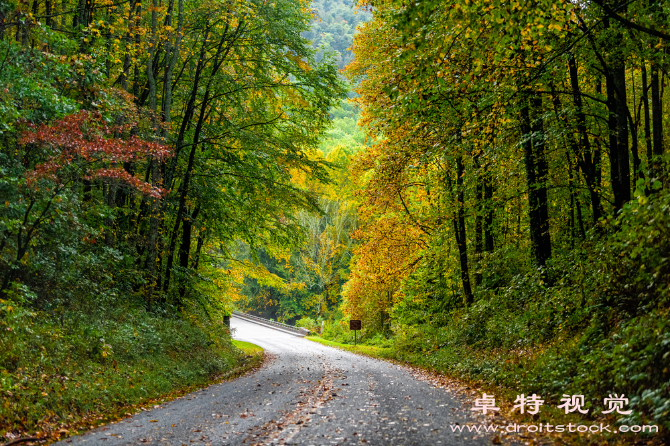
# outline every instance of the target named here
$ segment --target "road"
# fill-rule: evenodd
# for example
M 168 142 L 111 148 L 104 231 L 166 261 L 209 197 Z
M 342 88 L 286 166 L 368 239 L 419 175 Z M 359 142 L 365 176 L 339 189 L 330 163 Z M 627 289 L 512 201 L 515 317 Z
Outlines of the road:
M 253 445 L 427 445 L 489 445 L 500 441 L 491 434 L 453 433 L 454 427 L 483 422 L 457 394 L 417 379 L 404 367 L 331 348 L 233 317 L 234 338 L 254 343 L 264 348 L 268 357 L 264 366 L 256 372 L 237 379 L 214 385 L 116 423 L 107 425 L 57 443 L 61 446 L 84 444 L 91 445 Z

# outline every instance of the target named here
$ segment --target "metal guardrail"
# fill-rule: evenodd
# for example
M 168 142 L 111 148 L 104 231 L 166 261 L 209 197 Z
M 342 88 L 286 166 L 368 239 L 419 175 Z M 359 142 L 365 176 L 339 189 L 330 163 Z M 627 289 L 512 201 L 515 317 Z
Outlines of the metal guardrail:
M 283 331 L 287 331 L 293 334 L 304 337 L 310 333 L 308 329 L 304 328 L 300 328 L 290 325 L 270 320 L 257 316 L 237 311 L 233 311 L 233 315 L 237 316 L 244 319 L 264 325 L 276 328 Z

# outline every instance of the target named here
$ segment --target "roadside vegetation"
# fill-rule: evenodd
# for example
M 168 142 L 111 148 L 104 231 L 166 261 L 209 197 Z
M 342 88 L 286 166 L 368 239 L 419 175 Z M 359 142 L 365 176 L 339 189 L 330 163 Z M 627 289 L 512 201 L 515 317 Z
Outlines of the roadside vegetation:
M 252 346 L 232 343 L 221 322 L 234 308 L 310 329 L 326 344 L 352 349 L 349 320 L 362 320 L 360 352 L 411 363 L 511 395 L 536 393 L 555 407 L 565 395 L 584 395 L 589 418 L 602 417 L 608 395 L 626 395 L 625 407 L 612 419 L 618 423 L 661 425 L 661 434 L 639 438 L 667 443 L 670 422 L 670 204 L 668 138 L 670 7 L 662 2 L 635 0 L 496 2 L 474 0 L 360 1 L 356 11 L 348 1 L 146 1 L 0 1 L 0 408 L 0 435 L 55 435 L 208 381 L 259 359 Z
M 364 149 L 355 151 L 348 164 L 353 186 L 346 198 L 356 210 L 355 224 L 349 228 L 348 264 L 338 260 L 337 292 L 319 306 L 302 305 L 324 292 L 311 288 L 301 302 L 282 292 L 265 310 L 322 334 L 321 338 L 346 345 L 354 344 L 349 319 L 362 320 L 359 340 L 391 357 L 516 395 L 536 393 L 555 407 L 564 395 L 583 395 L 592 420 L 603 415 L 609 395 L 626 395 L 626 407 L 610 419 L 624 425 L 658 424 L 661 434 L 639 437 L 663 443 L 670 432 L 670 311 L 668 145 L 668 7 L 658 2 L 602 1 L 584 2 L 552 1 L 498 3 L 456 0 L 447 2 L 359 2 L 359 8 L 372 13 L 372 19 L 360 24 L 352 45 L 354 57 L 345 70 L 358 96 L 349 101 L 360 112 L 358 122 L 365 132 Z M 294 271 L 298 263 L 287 259 L 285 271 Z M 259 296 L 258 311 L 268 302 Z M 330 218 L 320 228 L 334 227 Z
M 228 267 L 240 243 L 253 260 L 261 253 L 280 253 L 305 239 L 298 212 L 319 212 L 317 193 L 291 183 L 294 174 L 315 185 L 327 180 L 330 163 L 316 152 L 330 120 L 329 111 L 339 105 L 348 92 L 331 55 L 320 54 L 304 36 L 314 19 L 304 2 L 138 1 L 0 1 L 0 443 L 26 436 L 54 439 L 135 411 L 185 391 L 243 371 L 260 361 L 257 348 L 244 344 L 236 348 L 223 321 L 233 308 L 230 294 L 236 279 Z
M 24 307 L 3 308 L 7 313 L 2 326 L 4 332 L 0 340 L 0 362 L 3 366 L 0 376 L 3 395 L 0 411 L 0 428 L 8 440 L 26 435 L 52 439 L 72 435 L 79 431 L 123 417 L 193 390 L 246 371 L 257 365 L 262 357 L 262 349 L 252 345 L 232 343 L 227 329 L 218 321 L 210 320 L 205 314 L 193 312 L 181 318 L 171 318 L 149 313 L 142 306 L 116 303 L 111 310 L 104 306 L 96 311 L 69 314 L 61 320 L 39 311 L 28 310 Z

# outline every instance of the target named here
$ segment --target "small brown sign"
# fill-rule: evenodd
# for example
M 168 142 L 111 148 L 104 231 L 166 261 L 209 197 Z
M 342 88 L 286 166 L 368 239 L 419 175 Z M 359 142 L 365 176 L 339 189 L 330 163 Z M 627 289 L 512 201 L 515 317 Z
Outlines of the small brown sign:
M 350 320 L 350 330 L 361 330 L 361 320 Z

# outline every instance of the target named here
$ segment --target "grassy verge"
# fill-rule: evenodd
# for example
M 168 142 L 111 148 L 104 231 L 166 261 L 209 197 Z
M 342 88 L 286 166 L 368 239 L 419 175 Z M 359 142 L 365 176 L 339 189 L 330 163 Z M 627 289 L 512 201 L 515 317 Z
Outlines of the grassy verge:
M 356 353 L 376 358 L 387 359 L 395 359 L 393 349 L 359 344 L 355 345 L 341 343 L 325 339 L 318 336 L 307 336 L 306 339 L 328 346 L 337 348 Z
M 157 316 L 136 308 L 119 309 L 115 313 L 75 315 L 59 320 L 50 315 L 12 307 L 0 320 L 0 443 L 20 437 L 34 436 L 51 441 L 119 419 L 219 381 L 241 375 L 262 362 L 262 349 L 249 343 L 232 342 L 227 329 L 221 324 L 195 314 L 180 319 Z
M 256 355 L 254 356 L 262 355 L 264 351 L 261 347 L 251 343 L 243 341 L 236 340 L 232 340 L 232 344 L 237 348 L 243 351 L 247 355 Z
M 475 378 L 472 373 L 465 373 L 466 369 L 472 371 L 477 362 L 480 368 L 493 358 L 483 358 L 480 352 L 459 350 L 451 352 L 448 358 L 444 357 L 448 352 L 437 350 L 433 351 L 409 352 L 400 350 L 395 347 L 382 347 L 366 345 L 355 345 L 341 343 L 325 339 L 318 336 L 308 336 L 307 339 L 325 345 L 379 359 L 388 360 L 397 364 L 411 366 L 432 374 L 436 374 L 460 381 L 462 388 L 476 392 L 470 396 L 480 398 L 483 392 L 495 396 L 496 404 L 502 410 L 498 413 L 510 422 L 519 424 L 550 425 L 554 426 L 561 425 L 587 425 L 599 424 L 610 425 L 610 429 L 614 431 L 618 420 L 614 417 L 581 415 L 577 413 L 565 414 L 563 410 L 555 407 L 547 402 L 537 415 L 520 414 L 518 410 L 514 410 L 515 400 L 520 392 L 507 386 L 502 382 L 489 381 Z M 595 435 L 565 432 L 561 433 L 554 432 L 549 434 L 545 432 L 538 437 L 538 434 L 528 435 L 524 438 L 544 441 L 549 440 L 554 444 L 579 445 L 632 445 L 641 444 L 656 445 L 665 444 L 661 435 L 655 438 L 632 435 L 611 434 Z M 460 357 L 459 367 L 464 367 L 460 372 L 453 366 Z M 518 369 L 520 375 L 524 373 L 521 369 Z

